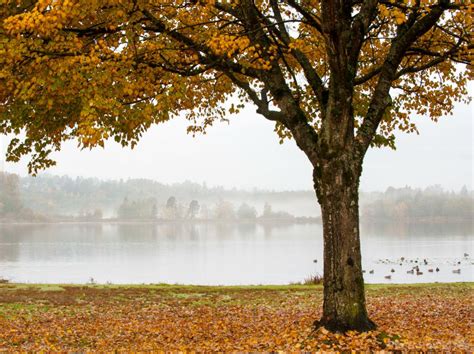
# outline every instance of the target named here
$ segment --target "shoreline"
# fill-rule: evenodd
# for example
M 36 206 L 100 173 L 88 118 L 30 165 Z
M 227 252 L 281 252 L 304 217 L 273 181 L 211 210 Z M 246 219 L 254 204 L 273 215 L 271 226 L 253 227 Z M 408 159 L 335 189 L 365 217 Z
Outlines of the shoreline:
M 301 218 L 295 218 L 295 220 L 281 220 L 277 219 L 255 220 L 213 220 L 209 219 L 189 220 L 149 220 L 145 219 L 141 220 L 125 220 L 113 219 L 91 220 L 62 220 L 40 221 L 0 221 L 0 225 L 76 225 L 74 224 L 83 225 L 105 224 L 116 225 L 126 224 L 133 225 L 166 224 L 237 224 L 235 225 L 242 224 L 279 224 L 283 225 L 304 224 L 321 224 L 321 218 L 310 218 L 303 217 Z
M 22 283 L 8 282 L 0 283 L 0 288 L 37 288 L 47 290 L 48 288 L 55 289 L 71 287 L 83 287 L 101 289 L 109 289 L 121 288 L 126 289 L 130 288 L 141 289 L 187 289 L 216 290 L 276 290 L 309 289 L 323 289 L 323 284 L 284 284 L 248 285 L 208 285 L 186 284 L 152 283 L 148 284 L 120 283 Z M 365 283 L 366 290 L 370 290 L 394 287 L 413 288 L 436 287 L 444 287 L 448 286 L 457 287 L 465 287 L 474 288 L 474 281 L 469 282 L 445 282 L 423 283 Z
M 253 220 L 249 219 L 239 220 L 224 220 L 202 219 L 187 220 L 143 219 L 123 220 L 114 218 L 97 220 L 58 220 L 28 221 L 20 220 L 4 221 L 0 220 L 0 226 L 17 225 L 162 225 L 171 224 L 178 225 L 211 224 L 258 225 L 290 225 L 313 224 L 322 225 L 321 217 L 295 217 L 295 219 L 259 219 Z M 474 225 L 473 220 L 469 219 L 458 218 L 454 219 L 442 218 L 429 219 L 425 218 L 395 220 L 397 219 L 370 219 L 360 220 L 360 225 L 391 225 L 395 224 L 410 225 L 440 225 L 444 224 L 455 225 Z

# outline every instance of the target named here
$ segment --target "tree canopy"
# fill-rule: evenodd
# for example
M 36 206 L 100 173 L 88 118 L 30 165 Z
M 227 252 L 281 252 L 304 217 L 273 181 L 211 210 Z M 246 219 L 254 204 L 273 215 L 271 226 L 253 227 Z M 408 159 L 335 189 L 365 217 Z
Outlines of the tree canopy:
M 394 130 L 414 132 L 416 127 L 409 117 L 415 113 L 428 115 L 434 120 L 452 111 L 455 101 L 468 101 L 467 83 L 472 77 L 473 43 L 473 4 L 467 1 L 429 0 L 360 0 L 344 1 L 296 0 L 178 0 L 0 0 L 0 133 L 16 133 L 8 149 L 8 160 L 17 161 L 24 155 L 31 154 L 30 172 L 53 165 L 49 152 L 60 148 L 62 141 L 77 138 L 82 148 L 101 147 L 110 136 L 123 145 L 135 145 L 142 133 L 152 125 L 182 114 L 190 121 L 189 133 L 201 133 L 216 120 L 226 119 L 249 101 L 257 107 L 257 112 L 275 123 L 275 129 L 282 139 L 293 137 L 312 162 L 320 152 L 327 153 L 350 138 L 362 153 L 371 145 L 394 147 Z M 350 112 L 336 103 L 341 97 L 347 97 Z

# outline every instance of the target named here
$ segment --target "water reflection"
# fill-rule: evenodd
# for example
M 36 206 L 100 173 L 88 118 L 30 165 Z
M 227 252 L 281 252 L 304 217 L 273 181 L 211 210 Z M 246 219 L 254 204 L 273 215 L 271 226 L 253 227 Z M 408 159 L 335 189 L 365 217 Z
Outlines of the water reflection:
M 23 282 L 70 282 L 83 283 L 92 277 L 100 282 L 129 283 L 156 282 L 196 284 L 284 284 L 305 279 L 309 274 L 322 273 L 322 262 L 312 263 L 314 258 L 322 260 L 322 225 L 312 224 L 197 223 L 135 224 L 118 224 L 0 225 L 0 276 Z M 374 269 L 374 274 L 365 274 L 366 282 L 390 282 L 383 277 L 396 265 L 396 272 L 392 274 L 392 282 L 448 281 L 473 281 L 473 258 L 462 258 L 463 253 L 474 254 L 472 238 L 474 234 L 472 225 L 440 225 L 362 224 L 361 233 L 364 270 Z M 428 259 L 430 268 L 437 265 L 441 267 L 440 273 L 432 273 L 419 277 L 409 275 L 405 266 L 390 262 L 401 257 L 416 259 Z M 455 266 L 461 269 L 460 274 L 451 273 Z
M 253 236 L 251 235 L 255 234 L 257 226 L 256 223 L 250 222 L 242 222 L 244 223 L 239 223 L 237 226 L 237 231 L 240 236 L 244 237 L 249 236 Z
M 472 236 L 474 233 L 474 222 L 452 223 L 417 223 L 395 222 L 371 222 L 362 222 L 361 227 L 361 234 L 369 236 L 386 236 L 398 238 L 415 237 L 433 237 L 440 236 L 444 237 L 453 236 Z

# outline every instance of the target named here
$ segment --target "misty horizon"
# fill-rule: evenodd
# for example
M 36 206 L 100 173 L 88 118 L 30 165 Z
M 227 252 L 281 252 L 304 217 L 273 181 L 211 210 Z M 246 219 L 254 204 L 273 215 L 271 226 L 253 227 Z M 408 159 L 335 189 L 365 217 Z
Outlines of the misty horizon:
M 17 173 L 6 171 L 2 171 L 8 174 L 18 175 L 21 179 L 52 178 L 67 178 L 73 180 L 88 180 L 100 182 L 124 183 L 144 181 L 159 184 L 163 186 L 170 187 L 188 185 L 197 185 L 210 190 L 221 190 L 227 192 L 233 191 L 247 193 L 315 193 L 314 189 L 310 188 L 304 189 L 276 189 L 260 187 L 249 187 L 227 186 L 223 184 L 212 184 L 205 181 L 197 181 L 189 179 L 166 182 L 158 179 L 143 177 L 113 178 L 102 178 L 98 176 L 55 174 L 45 171 L 37 176 L 28 175 L 22 175 Z M 383 189 L 375 190 L 369 190 L 359 189 L 360 193 L 366 194 L 379 193 L 384 193 L 391 189 L 411 189 L 415 191 L 424 191 L 432 189 L 438 189 L 448 193 L 457 193 L 465 189 L 470 193 L 474 192 L 474 188 L 470 187 L 467 183 L 457 188 L 450 188 L 441 184 L 429 184 L 422 186 L 414 186 L 410 185 L 394 186 L 390 185 Z

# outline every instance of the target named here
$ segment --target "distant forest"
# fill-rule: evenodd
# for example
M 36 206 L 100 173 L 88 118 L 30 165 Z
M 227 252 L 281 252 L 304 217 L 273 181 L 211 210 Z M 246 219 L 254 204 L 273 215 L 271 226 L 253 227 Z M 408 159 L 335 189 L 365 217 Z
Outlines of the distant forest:
M 86 221 L 113 220 L 253 220 L 318 221 L 320 213 L 313 191 L 270 191 L 258 190 L 248 191 L 218 187 L 209 187 L 204 184 L 187 182 L 168 185 L 145 179 L 115 180 L 101 180 L 93 178 L 72 178 L 65 176 L 20 177 L 12 174 L 0 173 L 0 221 L 18 220 L 35 221 L 82 220 Z M 384 192 L 361 193 L 361 211 L 362 221 L 415 221 L 436 222 L 469 221 L 474 219 L 474 193 L 465 187 L 458 191 L 447 191 L 439 186 L 432 186 L 425 189 L 401 188 L 390 187 Z
M 400 188 L 389 187 L 385 192 L 381 193 L 376 192 L 362 195 L 361 212 L 362 218 L 366 221 L 378 220 L 379 221 L 387 221 L 391 220 L 400 221 L 454 222 L 458 221 L 465 222 L 463 221 L 473 222 L 474 218 L 474 195 L 473 191 L 468 191 L 465 186 L 458 192 L 444 190 L 441 186 L 436 185 L 428 187 L 422 190 L 408 187 Z

